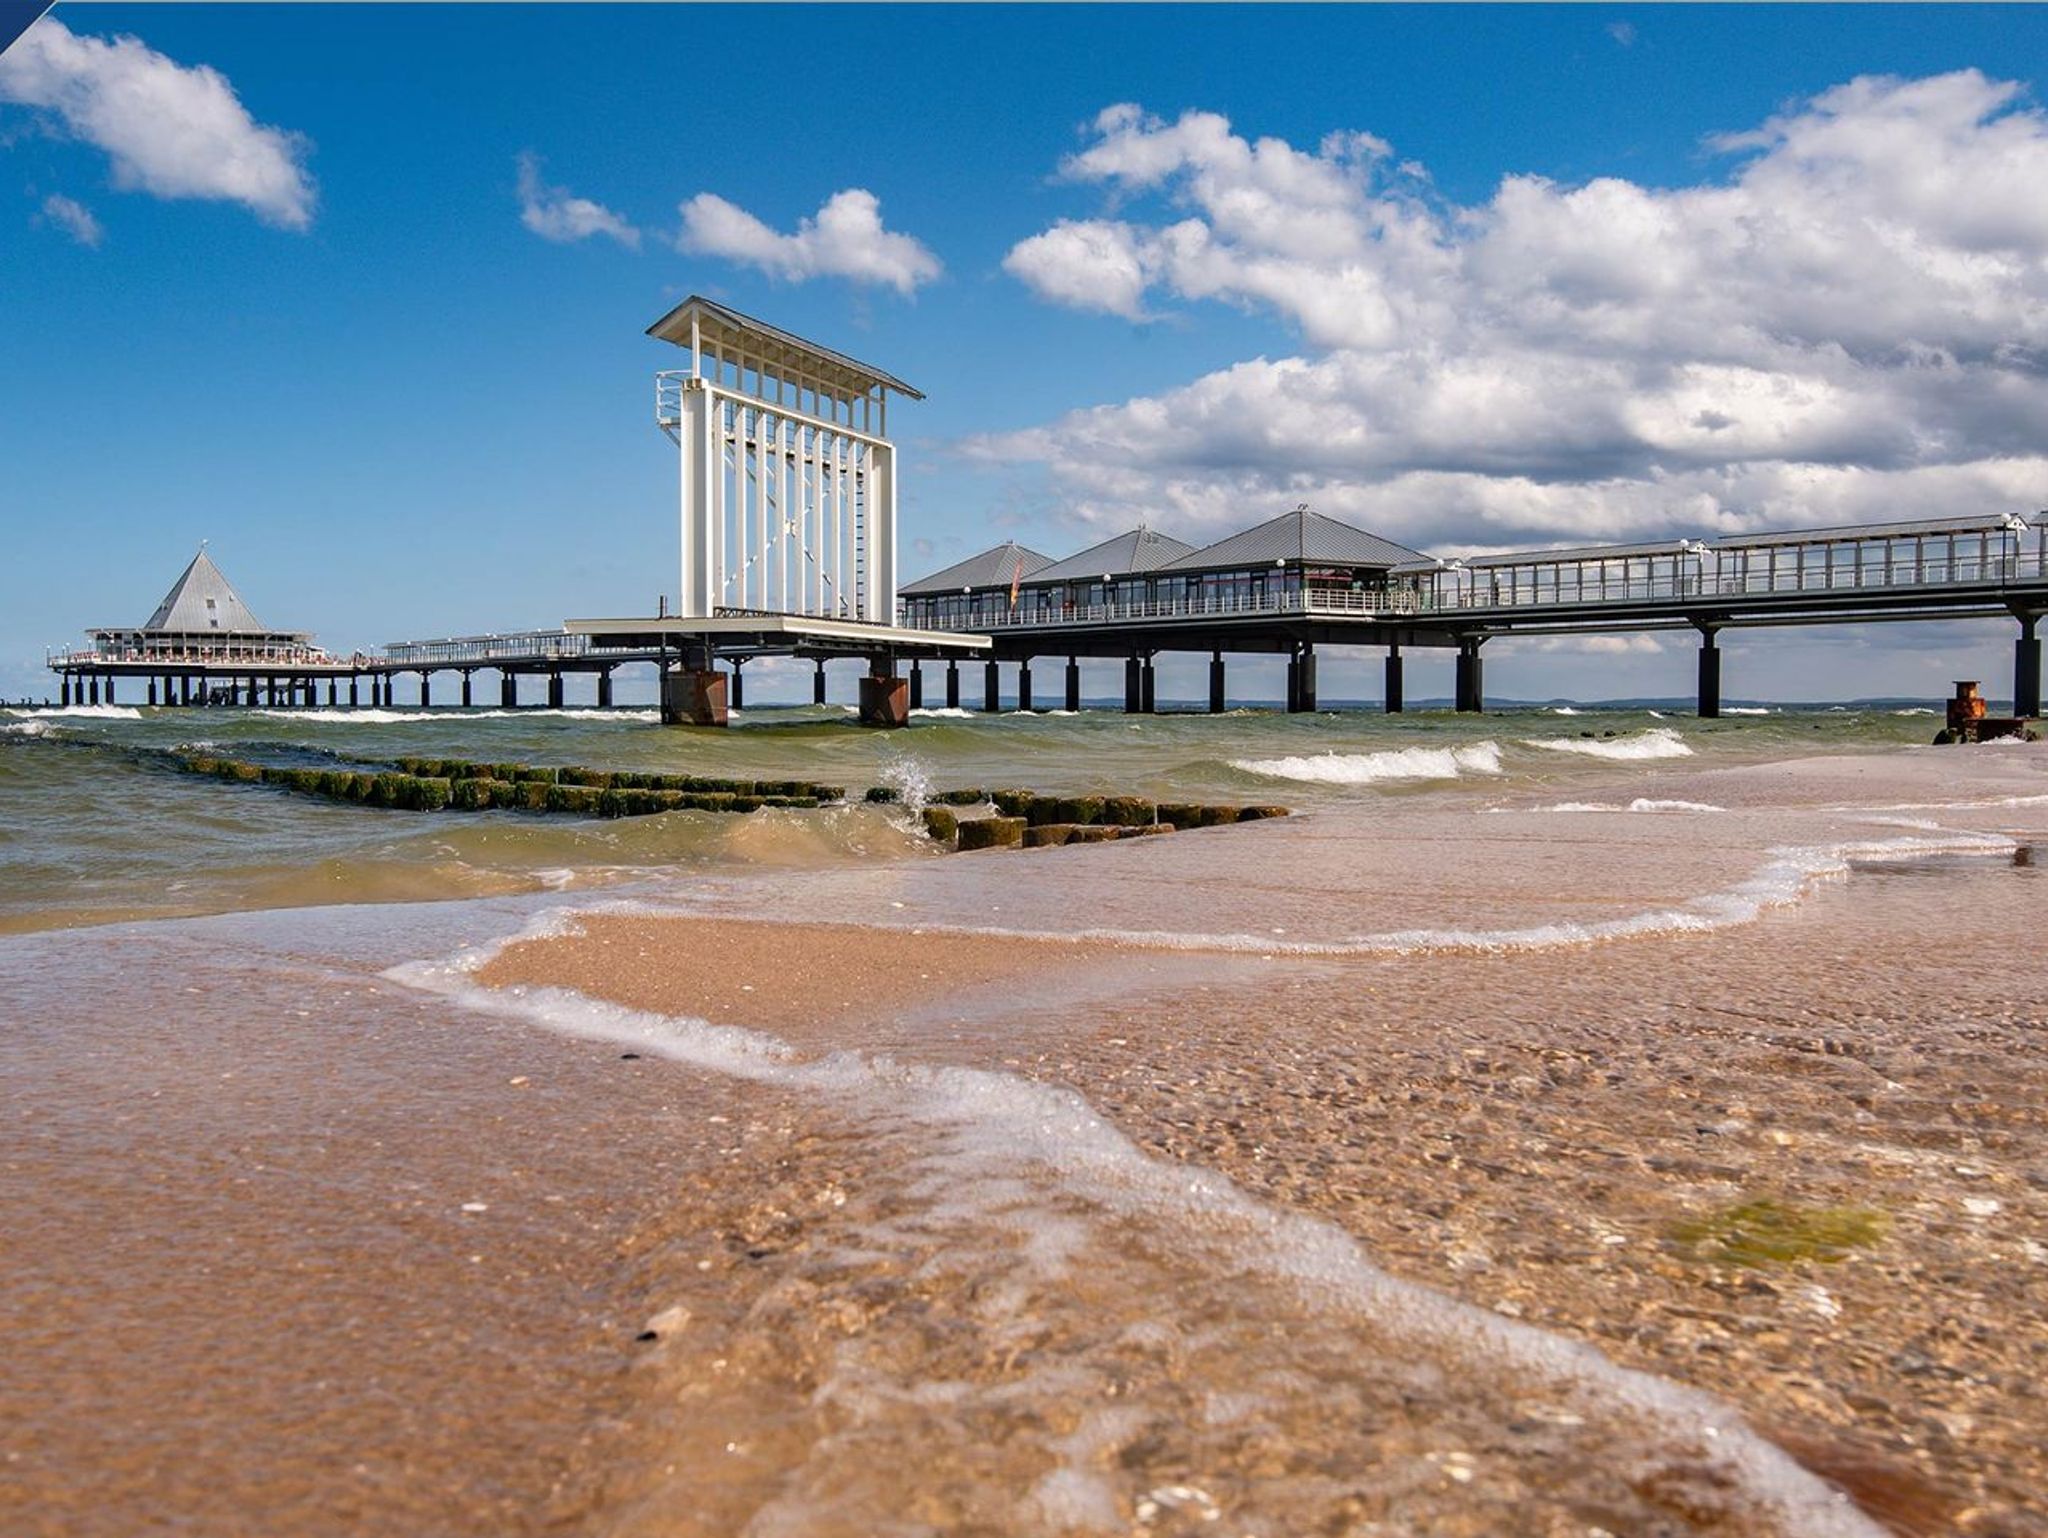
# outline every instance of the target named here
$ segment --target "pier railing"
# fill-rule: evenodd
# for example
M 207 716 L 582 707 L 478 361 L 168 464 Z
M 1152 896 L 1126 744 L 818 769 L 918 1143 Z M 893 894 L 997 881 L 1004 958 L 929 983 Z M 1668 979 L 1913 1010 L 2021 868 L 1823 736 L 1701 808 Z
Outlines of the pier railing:
M 383 664 L 449 667 L 468 665 L 488 666 L 500 662 L 545 663 L 582 660 L 593 653 L 590 636 L 558 629 L 392 643 L 384 646 Z
M 1961 587 L 1995 588 L 2048 581 L 2048 556 L 2030 552 L 1987 557 L 1919 558 L 1909 562 L 1846 562 L 1763 569 L 1724 557 L 1730 569 L 1687 565 L 1639 577 L 1552 566 L 1537 553 L 1527 565 L 1473 569 L 1450 564 L 1409 584 L 1368 591 L 1314 590 L 1151 599 L 1082 605 L 1045 605 L 1028 592 L 1013 608 L 1003 596 L 960 613 L 934 615 L 905 607 L 902 622 L 945 631 L 1008 632 L 1236 616 L 1349 616 L 1392 620 L 1439 615 L 1479 616 L 1487 612 L 1672 603 L 1810 593 L 1940 592 Z

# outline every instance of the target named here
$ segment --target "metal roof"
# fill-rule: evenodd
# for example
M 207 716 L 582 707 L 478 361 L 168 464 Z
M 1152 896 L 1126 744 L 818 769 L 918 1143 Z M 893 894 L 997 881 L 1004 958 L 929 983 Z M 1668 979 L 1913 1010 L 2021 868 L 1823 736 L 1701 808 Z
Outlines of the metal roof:
M 1160 569 L 1168 571 L 1211 571 L 1267 566 L 1280 562 L 1318 562 L 1339 565 L 1386 567 L 1428 559 L 1422 553 L 1301 507 L 1243 532 L 1173 560 Z
M 1467 569 L 1487 569 L 1508 567 L 1574 563 L 1678 554 L 1690 541 L 1675 539 L 1667 541 L 1555 548 L 1542 548 L 1462 558 L 1461 564 Z
M 2013 518 L 2032 527 L 2048 523 L 2048 514 L 2003 514 L 1932 520 L 1920 520 L 1724 536 L 1708 542 L 1713 549 L 1728 550 L 1755 547 L 1951 534 L 1968 535 L 2005 532 Z
M 750 359 L 766 361 L 772 368 L 785 365 L 859 396 L 878 385 L 922 401 L 924 393 L 885 371 L 694 293 L 647 329 L 647 335 L 685 347 L 691 345 L 693 319 L 702 344 L 722 343 L 721 351 L 743 349 Z
M 142 628 L 146 632 L 246 634 L 269 634 L 233 589 L 202 546 Z
M 1052 564 L 1051 558 L 1011 541 L 979 553 L 949 567 L 899 587 L 899 597 L 939 596 L 965 589 L 1006 587 L 1017 579 L 1021 564 L 1022 576 L 1027 579 Z
M 1148 572 L 1195 551 L 1197 547 L 1142 525 L 1028 575 L 1031 585 L 1072 580 L 1084 580 Z

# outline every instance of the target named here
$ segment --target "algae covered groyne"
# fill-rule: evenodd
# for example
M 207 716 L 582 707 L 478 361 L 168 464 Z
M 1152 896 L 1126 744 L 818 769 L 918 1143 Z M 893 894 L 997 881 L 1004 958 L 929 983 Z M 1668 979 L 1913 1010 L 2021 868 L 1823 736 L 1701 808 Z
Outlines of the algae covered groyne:
M 172 765 L 185 772 L 236 784 L 258 785 L 369 808 L 432 812 L 504 811 L 610 818 L 688 811 L 744 814 L 770 808 L 808 810 L 849 804 L 845 787 L 801 780 L 756 780 L 417 757 L 365 768 L 281 766 L 198 752 L 169 754 Z M 956 789 L 936 793 L 914 808 L 928 836 L 961 850 L 1093 843 L 1286 816 L 1288 808 L 1269 805 L 1236 806 L 1099 795 L 1053 796 L 1020 789 Z M 903 804 L 899 791 L 877 786 L 864 792 L 863 803 L 879 806 Z

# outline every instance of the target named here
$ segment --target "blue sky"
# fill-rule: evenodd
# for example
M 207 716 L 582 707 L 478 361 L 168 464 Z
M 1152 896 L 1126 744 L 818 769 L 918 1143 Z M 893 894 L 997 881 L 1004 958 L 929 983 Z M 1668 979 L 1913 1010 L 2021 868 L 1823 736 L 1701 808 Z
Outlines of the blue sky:
M 138 38 L 124 64 L 167 87 L 149 143 L 65 94 L 110 57 L 71 45 L 0 81 L 0 495 L 10 554 L 0 610 L 0 694 L 42 689 L 41 651 L 95 623 L 139 622 L 202 537 L 260 616 L 344 647 L 647 608 L 674 587 L 673 466 L 650 417 L 651 374 L 673 358 L 642 329 L 693 289 L 879 363 L 930 395 L 891 419 L 905 458 L 905 578 L 1010 535 L 1060 554 L 1136 519 L 1203 539 L 1303 501 L 1437 551 L 2048 503 L 2042 460 L 2048 241 L 1999 184 L 2044 164 L 2037 98 L 2048 16 L 2037 7 L 428 7 L 64 5 L 51 16 L 74 39 Z M 1950 675 L 2006 676 L 2009 635 L 1992 626 L 1734 639 L 1730 693 L 1746 647 L 1798 696 L 1943 691 Z M 1488 684 L 1514 695 L 1684 692 L 1692 657 L 1679 646 L 1614 654 L 1499 649 Z M 851 189 L 873 194 L 885 231 L 915 243 L 924 277 L 782 237 Z M 1841 233 L 1874 226 L 1959 257 L 1953 295 L 1863 256 Z M 707 193 L 748 214 L 762 240 L 707 237 L 681 206 Z M 1324 693 L 1370 692 L 1375 664 L 1326 664 Z M 216 71 L 241 120 L 195 84 L 197 66 Z M 160 120 L 188 108 L 202 118 L 188 145 Z M 1723 224 L 1755 243 L 1730 267 Z

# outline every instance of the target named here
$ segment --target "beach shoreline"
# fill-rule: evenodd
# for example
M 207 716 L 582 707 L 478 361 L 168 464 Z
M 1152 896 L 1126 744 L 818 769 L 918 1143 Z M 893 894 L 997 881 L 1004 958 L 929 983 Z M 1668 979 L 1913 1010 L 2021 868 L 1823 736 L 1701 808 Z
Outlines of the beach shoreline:
M 9 1209 L 42 1258 L 12 1306 L 41 1386 L 90 1382 L 77 1415 L 17 1400 L 15 1530 L 131 1532 L 154 1501 L 224 1532 L 327 1533 L 346 1520 L 458 1532 L 593 1531 L 690 1538 L 778 1520 L 849 1536 L 910 1512 L 951 1531 L 1194 1531 L 1210 1508 L 1263 1532 L 1345 1520 L 1422 1524 L 1431 1532 L 1800 1531 L 1798 1480 L 1717 1458 L 1691 1418 L 1646 1418 L 1628 1397 L 1673 1384 L 1727 1410 L 1895 1533 L 2025 1534 L 2048 1425 L 2028 1385 L 2048 1369 L 2028 1332 L 2048 1255 L 2045 966 L 2031 929 L 2048 818 L 2040 753 L 1912 753 L 1664 772 L 1647 811 L 1629 774 L 1462 807 L 1407 810 L 1392 832 L 1373 805 L 1129 845 L 710 875 L 680 904 L 506 901 L 449 945 L 395 911 L 343 965 L 306 966 L 304 936 L 237 956 L 231 919 L 105 929 L 107 957 L 46 994 L 105 998 L 172 976 L 210 1001 L 170 1039 L 141 1012 L 11 1041 L 9 1073 L 50 1087 L 11 1164 Z M 1520 1355 L 1473 1359 L 1361 1302 L 1378 1287 L 1527 1330 L 1532 1351 L 1595 1349 L 1609 1365 L 1546 1379 Z M 1730 1263 L 1714 1217 L 1762 1200 L 1796 1215 L 1872 1211 L 1874 1233 L 1820 1259 Z M 1267 1223 L 1355 1278 L 1247 1286 L 1273 1259 Z M 187 1433 L 130 1440 L 167 1402 L 195 1406 Z M 1796 846 L 1809 856 L 1768 891 L 1744 887 Z M 10 939 L 15 956 L 66 955 L 63 935 Z M 156 1174 L 144 1208 L 126 1175 L 141 1150 Z M 94 1229 L 133 1235 L 111 1266 Z

